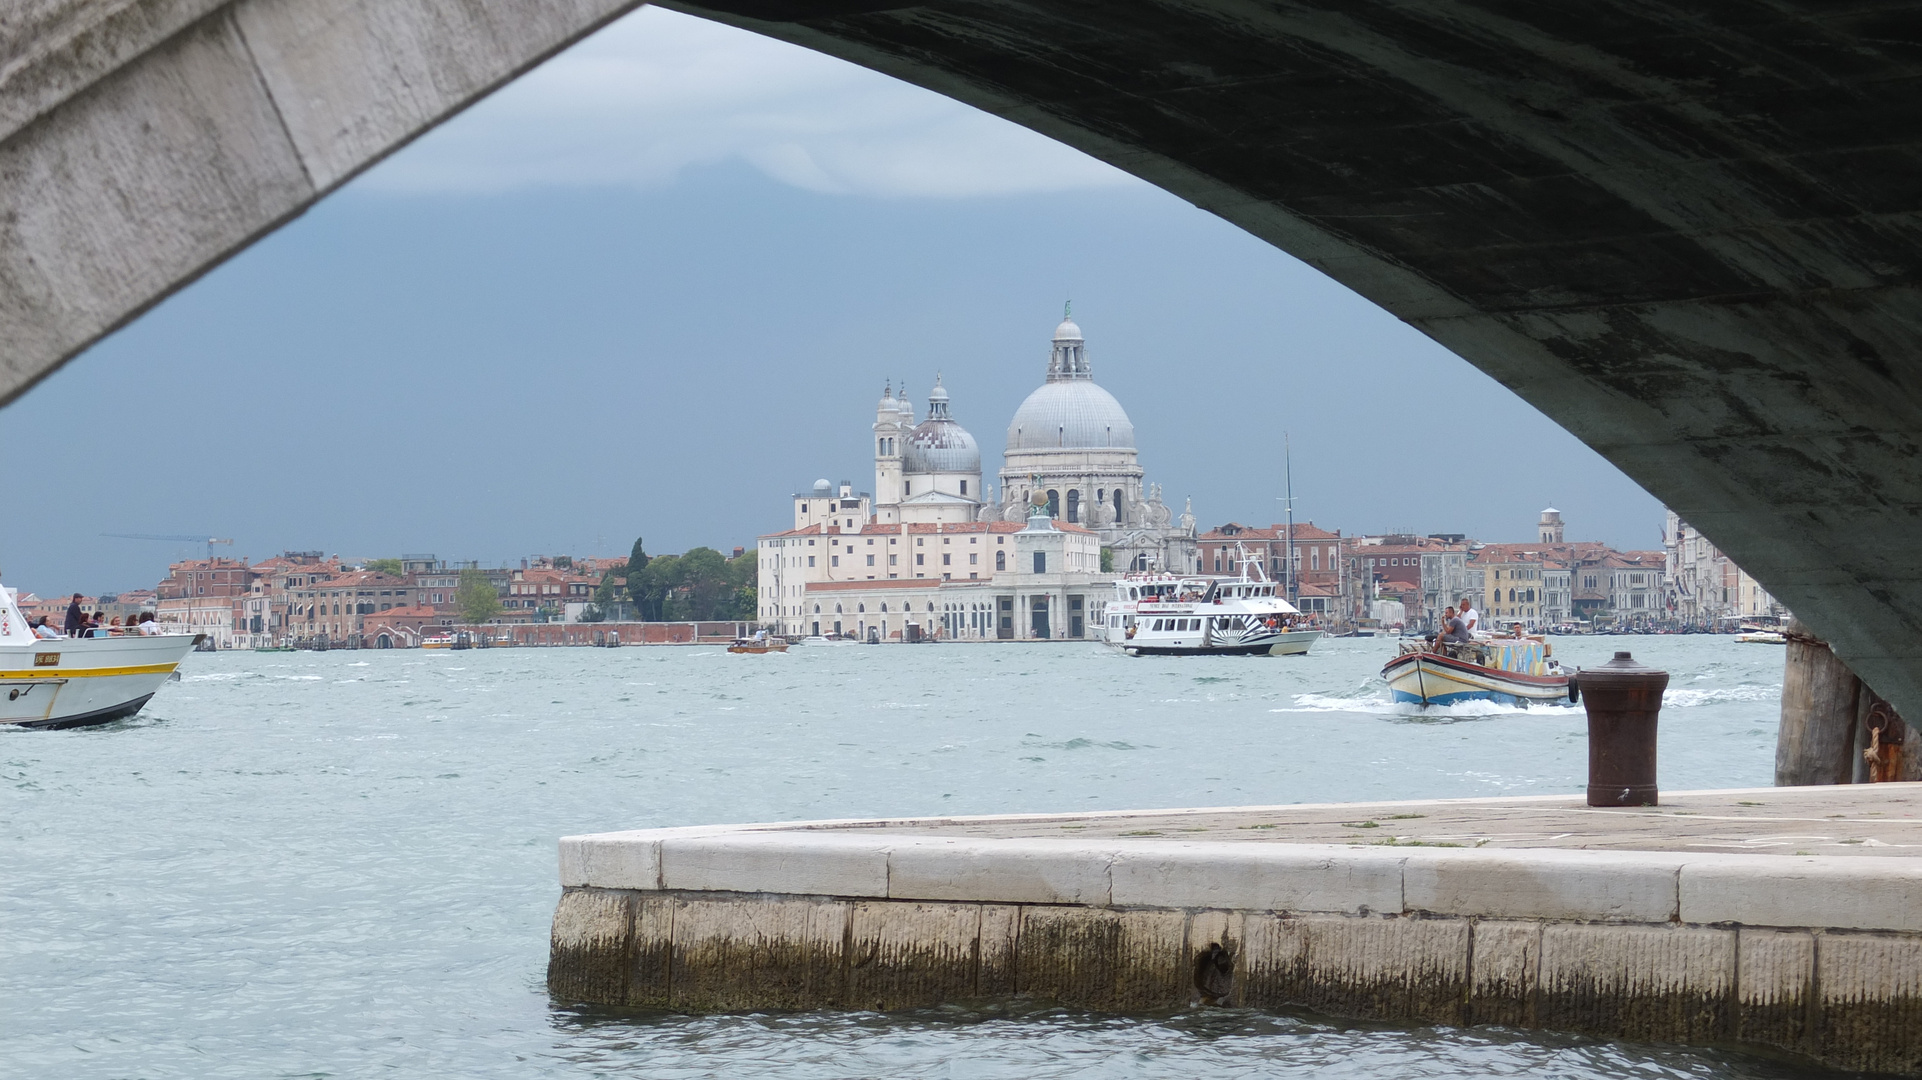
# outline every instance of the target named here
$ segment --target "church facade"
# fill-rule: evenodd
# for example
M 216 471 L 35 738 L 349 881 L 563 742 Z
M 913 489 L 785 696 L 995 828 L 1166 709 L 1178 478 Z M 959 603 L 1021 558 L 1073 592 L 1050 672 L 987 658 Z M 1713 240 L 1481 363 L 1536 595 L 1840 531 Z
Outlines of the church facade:
M 877 406 L 873 430 L 875 480 L 871 494 L 819 480 L 812 490 L 793 495 L 793 528 L 761 537 L 761 621 L 786 633 L 817 633 L 816 607 L 833 599 L 822 615 L 893 614 L 884 637 L 900 637 L 902 601 L 918 614 L 948 610 L 934 593 L 946 590 L 983 594 L 960 603 L 995 616 L 939 621 L 943 636 L 1082 637 L 1105 594 L 1100 551 L 1108 549 L 1113 570 L 1160 569 L 1183 573 L 1198 572 L 1195 522 L 1190 508 L 1176 518 L 1140 465 L 1133 424 L 1117 399 L 1094 382 L 1082 330 L 1069 317 L 1055 328 L 1044 382 L 1018 408 L 1008 428 L 998 488 L 984 484 L 979 443 L 952 415 L 950 396 L 937 376 L 924 418 L 917 421 L 913 404 L 889 384 Z M 974 556 L 967 563 L 906 561 L 931 541 L 949 555 Z M 847 632 L 857 620 L 827 619 Z M 1009 566 L 1010 545 L 1023 547 Z

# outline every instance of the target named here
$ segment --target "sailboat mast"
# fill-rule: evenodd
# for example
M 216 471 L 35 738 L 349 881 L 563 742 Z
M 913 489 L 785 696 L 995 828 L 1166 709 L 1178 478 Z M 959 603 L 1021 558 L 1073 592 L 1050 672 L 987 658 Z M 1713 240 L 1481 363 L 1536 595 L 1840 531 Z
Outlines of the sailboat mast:
M 1285 465 L 1287 544 L 1286 550 L 1287 590 L 1290 604 L 1298 607 L 1298 597 L 1296 581 L 1295 532 L 1293 511 L 1291 445 L 1288 433 L 1284 432 Z

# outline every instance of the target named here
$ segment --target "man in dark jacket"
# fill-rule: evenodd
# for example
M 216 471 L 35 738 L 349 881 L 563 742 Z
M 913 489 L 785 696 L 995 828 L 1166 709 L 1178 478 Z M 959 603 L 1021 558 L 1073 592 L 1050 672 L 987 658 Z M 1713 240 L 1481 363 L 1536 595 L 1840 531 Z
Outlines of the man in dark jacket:
M 87 619 L 81 608 L 82 594 L 76 592 L 73 596 L 65 616 L 64 625 L 64 631 L 69 636 L 79 636 L 84 633 L 87 625 Z

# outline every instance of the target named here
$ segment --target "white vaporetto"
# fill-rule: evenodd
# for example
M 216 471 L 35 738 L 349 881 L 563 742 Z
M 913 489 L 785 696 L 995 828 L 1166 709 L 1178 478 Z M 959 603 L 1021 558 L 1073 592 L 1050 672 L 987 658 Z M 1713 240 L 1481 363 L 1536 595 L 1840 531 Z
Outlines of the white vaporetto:
M 1241 576 L 1233 578 L 1146 572 L 1124 574 L 1113 583 L 1114 596 L 1107 606 L 1103 636 L 1106 643 L 1130 655 L 1301 655 L 1307 653 L 1322 631 L 1298 626 L 1300 610 L 1275 593 L 1275 583 L 1264 576 L 1254 560 L 1243 558 Z

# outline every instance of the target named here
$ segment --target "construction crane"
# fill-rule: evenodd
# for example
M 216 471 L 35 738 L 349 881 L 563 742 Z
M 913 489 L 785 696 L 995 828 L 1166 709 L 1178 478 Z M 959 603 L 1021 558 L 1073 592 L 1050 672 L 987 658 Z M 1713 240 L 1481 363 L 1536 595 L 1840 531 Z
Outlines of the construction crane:
M 231 545 L 235 542 L 229 538 L 218 538 L 210 537 L 205 534 L 178 535 L 144 534 L 100 534 L 106 537 L 153 541 L 203 543 L 207 545 L 207 556 L 210 561 L 213 557 L 213 546 L 218 545 Z

